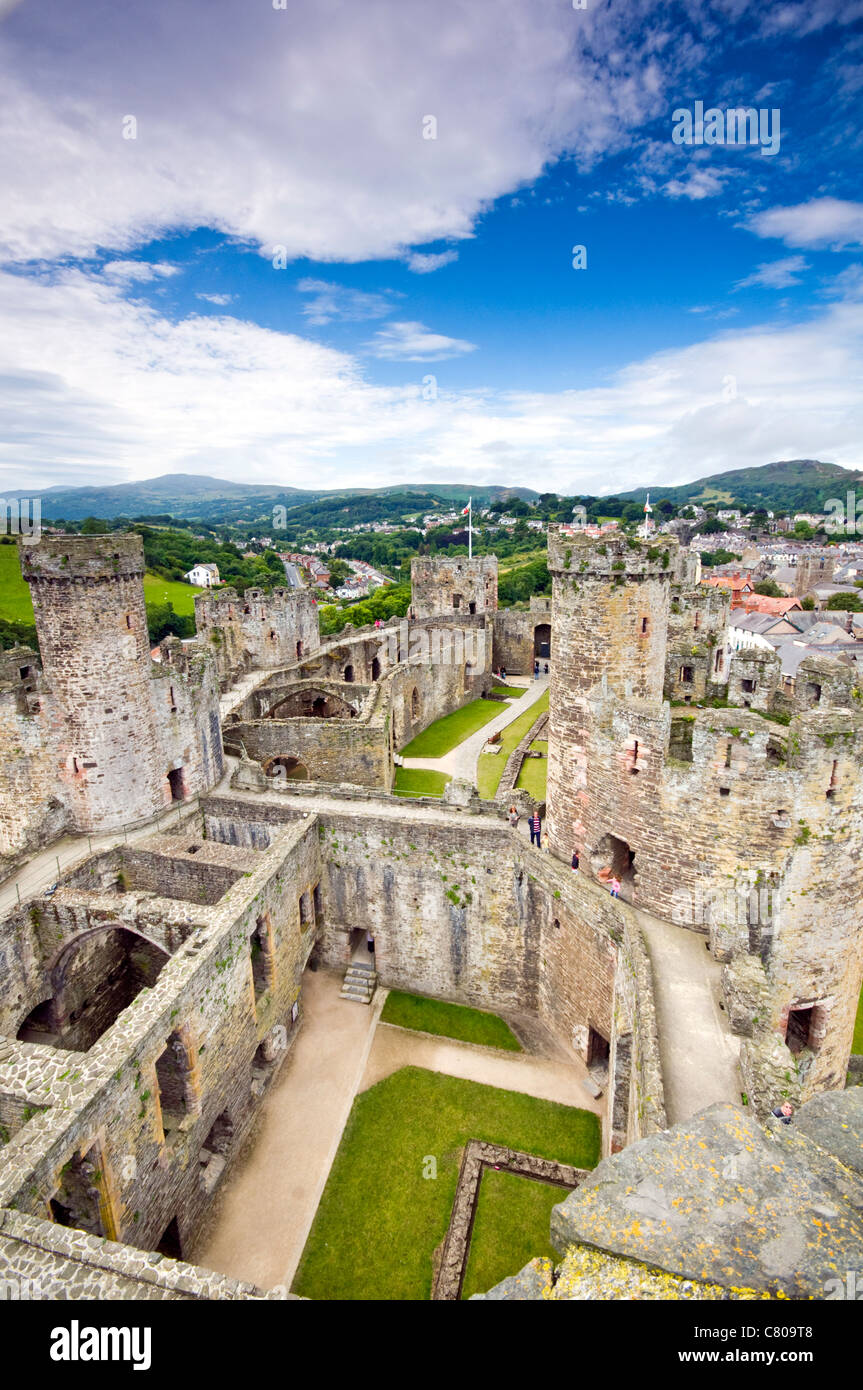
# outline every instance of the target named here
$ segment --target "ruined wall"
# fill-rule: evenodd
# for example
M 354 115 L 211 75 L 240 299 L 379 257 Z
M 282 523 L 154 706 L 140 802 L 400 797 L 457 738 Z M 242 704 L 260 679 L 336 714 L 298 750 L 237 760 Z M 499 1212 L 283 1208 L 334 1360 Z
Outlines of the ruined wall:
M 756 648 L 749 648 L 732 654 L 729 664 L 727 699 L 734 705 L 764 711 L 772 710 L 781 675 L 781 662 L 777 653 Z
M 9 1095 L 26 1094 L 49 1105 L 6 1144 L 0 1183 L 0 1207 L 14 1202 L 21 1212 L 49 1216 L 51 1200 L 72 1211 L 77 1225 L 143 1249 L 154 1249 L 170 1221 L 176 1220 L 184 1252 L 191 1247 L 227 1164 L 244 1142 L 257 1100 L 283 1057 L 290 1038 L 302 969 L 315 939 L 314 891 L 319 875 L 317 837 L 288 826 L 279 843 L 256 857 L 258 866 L 215 907 L 195 907 L 201 923 L 190 941 L 166 963 L 155 984 L 132 1004 L 86 1054 L 59 1054 L 65 1066 L 51 1065 L 57 1050 L 17 1042 L 0 1063 L 0 1088 Z M 300 894 L 308 904 L 301 923 Z M 82 1193 L 96 1194 L 87 1207 Z
M 0 763 L 0 855 L 13 855 L 25 852 L 61 834 L 67 824 L 68 810 L 57 795 L 55 764 L 45 738 L 44 722 L 41 716 L 44 693 L 38 655 L 28 648 L 13 648 L 0 654 L 0 747 L 4 751 Z
M 685 703 L 702 701 L 716 694 L 725 694 L 724 686 L 728 678 L 728 658 L 725 648 L 725 637 L 730 609 L 730 598 L 723 589 L 699 584 L 674 584 L 671 590 L 668 620 L 666 666 L 664 693 L 666 699 Z
M 161 644 L 162 662 L 151 667 L 151 694 L 155 709 L 163 765 L 167 771 L 181 772 L 180 784 L 177 791 L 188 797 L 205 792 L 220 779 L 224 771 L 223 745 L 219 717 L 219 693 L 215 662 L 210 654 L 197 644 L 186 646 L 173 637 Z
M 272 758 L 295 758 L 307 771 L 309 780 L 346 783 L 388 790 L 394 781 L 393 753 L 433 721 L 487 692 L 493 681 L 487 649 L 491 640 L 481 617 L 467 624 L 399 623 L 381 631 L 380 638 L 341 642 L 310 660 L 263 681 L 230 713 L 224 732 L 230 751 L 239 753 L 241 746 L 249 757 L 262 763 L 269 772 Z M 316 717 L 311 713 L 292 715 L 293 709 L 313 709 L 315 697 L 324 699 L 332 712 L 343 717 Z M 371 677 L 371 687 L 356 683 L 359 670 Z M 354 677 L 352 683 L 342 683 L 346 673 Z
M 551 612 L 551 597 L 539 596 L 531 598 L 529 611 L 501 607 L 494 616 L 494 646 L 493 665 L 495 669 L 504 668 L 507 673 L 527 675 L 532 674 L 536 658 L 543 665 L 551 657 L 539 654 L 545 638 L 550 636 Z
M 318 609 L 311 591 L 277 588 L 269 595 L 257 588 L 246 589 L 241 598 L 232 588 L 209 591 L 195 596 L 195 617 L 198 636 L 215 653 L 221 685 L 226 688 L 248 670 L 277 668 L 291 664 L 315 651 L 320 644 Z
M 464 556 L 451 557 L 419 557 L 411 561 L 411 615 L 419 620 L 449 615 L 494 613 L 497 609 L 497 584 L 498 562 L 496 556 L 485 556 L 468 559 Z

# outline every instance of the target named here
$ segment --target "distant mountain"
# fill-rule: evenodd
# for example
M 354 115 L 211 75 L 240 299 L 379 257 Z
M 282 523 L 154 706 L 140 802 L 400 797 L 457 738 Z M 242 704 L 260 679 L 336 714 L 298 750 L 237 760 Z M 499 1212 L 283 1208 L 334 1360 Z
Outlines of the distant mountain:
M 701 504 L 712 502 L 751 508 L 761 505 L 768 509 L 822 511 L 828 498 L 843 497 L 848 489 L 859 489 L 863 483 L 863 471 L 850 470 L 835 464 L 814 460 L 775 461 L 761 466 L 731 470 L 677 486 L 651 486 L 649 492 L 654 503 L 666 498 L 678 505 L 694 502 Z M 619 495 L 623 500 L 644 502 L 648 489 L 640 488 Z
M 6 493 L 6 498 L 39 498 L 44 520 L 80 521 L 88 517 L 107 519 L 162 514 L 208 522 L 250 522 L 264 520 L 274 505 L 284 505 L 289 511 L 325 500 L 405 495 L 405 510 L 458 500 L 466 502 L 470 495 L 478 505 L 503 497 L 537 498 L 538 494 L 530 489 L 447 484 L 398 484 L 382 488 L 361 489 L 307 490 L 282 485 L 238 483 L 195 474 L 167 474 L 150 480 L 96 487 L 71 487 L 59 484 L 43 490 L 22 489 Z M 392 505 L 385 509 L 392 514 Z

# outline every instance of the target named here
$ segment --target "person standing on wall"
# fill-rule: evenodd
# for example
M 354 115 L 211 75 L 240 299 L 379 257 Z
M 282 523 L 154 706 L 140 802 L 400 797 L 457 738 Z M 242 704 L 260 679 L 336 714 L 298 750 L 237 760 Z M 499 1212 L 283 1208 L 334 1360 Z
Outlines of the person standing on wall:
M 519 821 L 519 814 L 517 808 L 512 804 L 509 809 L 508 816 L 510 826 L 514 829 L 516 829 Z
M 610 883 L 610 892 L 612 897 L 619 898 L 620 890 L 621 886 L 620 881 L 616 876 L 612 876 Z
M 537 809 L 530 818 L 529 821 L 531 845 L 535 843 L 539 849 L 541 846 L 541 818 Z

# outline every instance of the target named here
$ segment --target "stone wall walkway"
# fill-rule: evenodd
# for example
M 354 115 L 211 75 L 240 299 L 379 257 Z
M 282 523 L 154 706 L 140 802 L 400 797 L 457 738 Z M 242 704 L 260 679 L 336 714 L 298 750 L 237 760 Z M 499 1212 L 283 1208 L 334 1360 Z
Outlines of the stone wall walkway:
M 668 1124 L 684 1122 L 700 1110 L 716 1102 L 729 1101 L 740 1106 L 742 1085 L 738 1067 L 739 1039 L 731 1034 L 727 1017 L 719 1007 L 719 986 L 721 967 L 706 948 L 706 937 L 634 908 L 635 915 L 644 932 L 652 969 Z

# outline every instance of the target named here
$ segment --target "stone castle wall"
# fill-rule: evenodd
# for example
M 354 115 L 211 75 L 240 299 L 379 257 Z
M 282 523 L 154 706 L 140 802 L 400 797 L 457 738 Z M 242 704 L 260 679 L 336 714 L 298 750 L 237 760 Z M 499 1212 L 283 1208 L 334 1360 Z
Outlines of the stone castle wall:
M 225 690 L 247 671 L 272 669 L 292 664 L 315 651 L 320 644 L 318 610 L 311 590 L 276 588 L 270 595 L 251 587 L 241 597 L 232 589 L 207 591 L 195 597 L 195 618 L 198 637 L 214 650 L 220 682 Z
M 647 910 L 720 939 L 739 890 L 768 896 L 735 944 L 727 982 L 737 1031 L 755 1030 L 743 1056 L 744 1078 L 756 1104 L 763 1107 L 779 1076 L 796 1096 L 843 1084 L 863 963 L 863 930 L 847 887 L 859 872 L 863 806 L 863 711 L 854 690 L 854 668 L 820 657 L 799 685 L 800 711 L 789 725 L 771 716 L 778 662 L 770 652 L 732 662 L 728 695 L 740 698 L 739 709 L 674 711 L 660 698 L 667 663 L 662 634 L 663 599 L 669 597 L 646 550 L 642 561 L 606 546 L 598 561 L 559 535 L 549 545 L 555 585 L 555 649 L 549 729 L 549 828 L 553 852 L 567 860 L 576 846 L 589 873 L 617 873 L 624 898 Z M 812 1008 L 810 1044 L 794 1057 L 784 1043 L 789 1012 Z
M 497 610 L 497 584 L 498 562 L 496 556 L 485 556 L 468 559 L 464 556 L 451 557 L 419 557 L 411 561 L 411 615 L 417 619 L 474 614 L 491 614 Z

